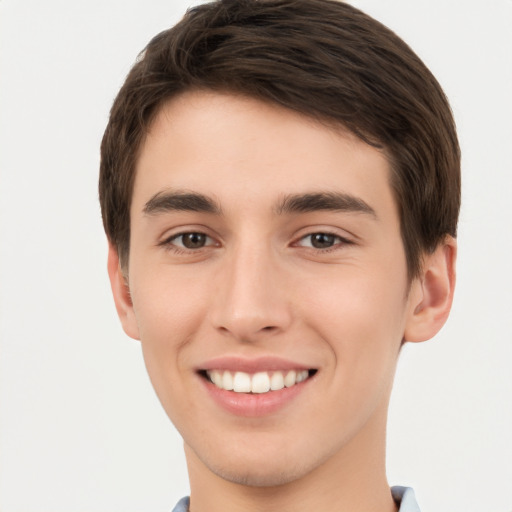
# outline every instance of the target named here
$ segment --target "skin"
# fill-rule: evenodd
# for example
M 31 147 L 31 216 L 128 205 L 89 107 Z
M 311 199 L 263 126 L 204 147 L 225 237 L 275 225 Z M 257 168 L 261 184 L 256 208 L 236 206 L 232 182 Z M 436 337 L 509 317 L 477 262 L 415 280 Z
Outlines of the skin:
M 183 437 L 191 482 L 191 511 L 282 510 L 396 511 L 385 475 L 385 430 L 387 410 L 398 354 L 403 341 L 422 341 L 434 335 L 446 320 L 453 296 L 455 243 L 450 237 L 433 253 L 424 257 L 422 276 L 409 283 L 396 205 L 389 184 L 390 169 L 384 154 L 341 129 L 329 127 L 285 109 L 240 96 L 196 90 L 173 99 L 160 110 L 142 148 L 138 162 L 131 211 L 131 241 L 128 268 L 122 270 L 114 247 L 109 248 L 109 270 L 116 306 L 127 335 L 140 340 L 148 372 L 163 407 Z M 272 414 L 247 418 L 228 413 L 211 399 L 197 370 L 206 360 L 227 355 L 251 359 L 262 356 L 277 356 L 317 370 L 294 399 Z M 334 192 L 353 201 L 342 209 L 309 207 L 308 212 L 285 207 L 285 197 Z M 212 211 L 190 211 L 190 196 L 194 194 L 213 203 Z M 204 233 L 198 248 L 185 248 L 183 233 Z M 321 248 L 314 247 L 314 233 L 330 234 Z M 188 194 L 177 210 L 175 195 Z M 164 195 L 175 197 L 168 203 L 157 200 Z

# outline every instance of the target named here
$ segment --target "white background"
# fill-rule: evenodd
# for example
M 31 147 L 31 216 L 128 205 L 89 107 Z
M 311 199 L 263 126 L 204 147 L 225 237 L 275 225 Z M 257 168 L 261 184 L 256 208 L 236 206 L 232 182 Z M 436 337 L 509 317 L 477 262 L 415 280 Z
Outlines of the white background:
M 125 337 L 118 323 L 106 278 L 106 249 L 96 192 L 100 141 L 110 105 L 137 53 L 154 34 L 176 22 L 190 3 L 185 0 L 0 0 L 0 420 L 0 508 L 1 512 L 124 512 L 169 510 L 189 490 L 180 440 L 157 402 L 146 375 L 138 343 Z M 355 4 L 392 28 L 411 45 L 437 76 L 451 101 L 458 125 L 463 154 L 463 202 L 459 241 L 458 289 L 451 319 L 434 341 L 407 347 L 401 358 L 390 414 L 388 461 L 389 482 L 414 486 L 423 512 L 512 512 L 512 154 L 512 1 L 398 0 L 353 0 Z

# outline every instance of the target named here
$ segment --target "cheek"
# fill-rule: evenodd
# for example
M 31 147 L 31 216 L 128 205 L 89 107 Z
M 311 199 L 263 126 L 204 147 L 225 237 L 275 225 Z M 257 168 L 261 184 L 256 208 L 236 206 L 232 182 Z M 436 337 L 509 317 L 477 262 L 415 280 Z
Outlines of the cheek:
M 170 281 L 161 278 L 156 280 L 146 280 L 143 287 L 137 288 L 133 294 L 134 308 L 139 328 L 142 352 L 145 366 L 153 388 L 159 400 L 171 421 L 178 427 L 183 419 L 188 417 L 187 411 L 191 402 L 186 384 L 192 376 L 183 363 L 189 340 L 192 338 L 194 328 L 197 324 L 197 315 L 200 309 L 197 305 L 197 293 L 184 293 Z
M 333 360 L 344 367 L 341 377 L 350 374 L 355 380 L 366 379 L 370 376 L 376 377 L 383 372 L 387 375 L 393 371 L 401 343 L 405 324 L 405 280 L 403 286 L 396 285 L 402 280 L 395 275 L 396 281 L 382 273 L 378 275 L 366 273 L 354 272 L 352 276 L 347 275 L 326 279 L 323 285 L 307 291 L 310 298 L 307 316 L 310 324 L 320 333 L 323 340 L 329 344 L 334 356 Z
M 189 343 L 193 338 L 206 314 L 208 293 L 199 281 L 163 271 L 156 274 L 147 273 L 136 276 L 131 292 L 135 315 L 139 330 L 145 364 L 151 381 L 162 403 L 166 404 L 172 397 L 167 396 L 169 389 L 177 390 L 181 385 L 182 379 L 186 370 L 185 357 Z M 180 393 L 173 393 L 175 397 Z
M 208 295 L 202 282 L 192 276 L 184 275 L 178 271 L 171 272 L 163 270 L 155 273 L 148 272 L 135 278 L 131 291 L 135 314 L 139 327 L 142 341 L 154 345 L 162 345 L 162 348 L 171 345 L 187 336 L 187 332 L 197 325 L 197 320 L 203 316 Z

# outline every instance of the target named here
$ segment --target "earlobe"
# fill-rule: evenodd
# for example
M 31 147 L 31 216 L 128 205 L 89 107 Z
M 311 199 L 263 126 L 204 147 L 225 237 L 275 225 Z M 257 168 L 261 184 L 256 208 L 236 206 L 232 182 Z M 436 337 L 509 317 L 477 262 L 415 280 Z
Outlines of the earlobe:
M 108 260 L 108 272 L 115 304 L 117 312 L 121 322 L 123 329 L 127 335 L 134 339 L 139 339 L 139 331 L 135 316 L 129 288 L 128 284 L 121 267 L 117 250 L 111 243 L 109 243 Z
M 448 236 L 443 243 L 438 246 L 433 253 L 425 255 L 422 270 L 421 276 L 412 283 L 409 297 L 410 303 L 410 310 L 404 335 L 404 341 L 418 342 L 430 339 L 438 332 L 447 320 L 452 304 L 455 284 L 456 242 L 453 237 Z

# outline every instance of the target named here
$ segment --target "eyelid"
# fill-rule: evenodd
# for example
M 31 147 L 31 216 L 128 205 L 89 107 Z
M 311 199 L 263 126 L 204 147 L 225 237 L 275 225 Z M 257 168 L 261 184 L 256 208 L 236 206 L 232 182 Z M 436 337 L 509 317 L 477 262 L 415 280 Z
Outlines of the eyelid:
M 297 229 L 293 237 L 296 242 L 295 243 L 303 239 L 316 234 L 323 234 L 339 238 L 341 240 L 346 243 L 356 243 L 359 238 L 357 235 L 344 228 L 327 224 L 310 224 Z
M 213 243 L 208 243 L 208 239 L 211 242 L 213 241 L 213 238 L 206 234 L 198 231 L 188 231 L 186 232 L 178 233 L 168 238 L 166 243 L 172 243 L 181 249 L 189 250 L 193 250 L 195 251 L 205 247 L 208 247 L 216 244 Z M 174 244 L 173 242 L 189 234 L 193 234 L 204 235 L 206 239 L 205 245 L 197 249 L 191 249 L 184 246 L 182 241 L 180 244 Z
M 166 231 L 171 234 L 162 235 L 161 240 L 155 245 L 161 246 L 169 250 L 192 252 L 198 252 L 204 249 L 214 246 L 220 246 L 220 244 L 215 237 L 210 234 L 208 229 L 202 226 L 182 226 Z M 204 246 L 196 249 L 192 249 L 185 247 L 182 243 L 178 244 L 174 242 L 181 237 L 182 237 L 188 234 L 197 234 L 204 235 L 207 240 Z
M 309 246 L 308 247 L 316 250 L 323 251 L 327 250 L 332 249 L 339 245 L 344 245 L 353 244 L 353 242 L 346 237 L 341 236 L 341 235 L 328 230 L 315 230 L 304 235 L 300 236 L 294 244 L 295 245 L 303 247 L 307 247 L 301 244 L 301 242 L 315 235 L 321 234 L 333 237 L 337 241 L 330 247 L 322 249 Z

